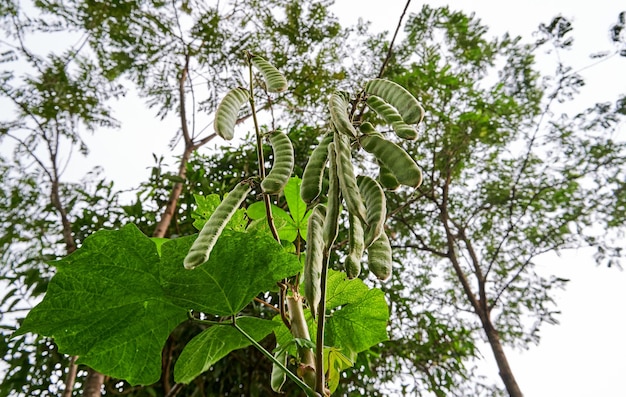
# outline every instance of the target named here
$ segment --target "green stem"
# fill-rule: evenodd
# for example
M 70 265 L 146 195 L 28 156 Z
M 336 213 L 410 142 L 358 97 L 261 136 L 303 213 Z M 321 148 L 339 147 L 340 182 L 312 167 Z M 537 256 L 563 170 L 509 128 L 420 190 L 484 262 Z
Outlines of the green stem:
M 302 301 L 302 297 L 296 293 L 287 297 L 287 306 L 290 314 L 291 332 L 294 338 L 302 339 L 311 341 L 307 322 L 305 316 Z M 312 348 L 302 346 L 298 346 L 298 357 L 300 361 L 300 366 L 301 376 L 303 380 L 309 387 L 316 388 L 316 382 L 315 355 Z
M 305 393 L 309 397 L 322 397 L 307 385 L 296 375 L 287 368 L 286 368 L 284 364 L 278 360 L 269 352 L 253 338 L 249 335 L 241 328 L 237 325 L 235 317 L 233 319 L 232 326 L 236 329 L 246 338 L 264 355 L 282 370 L 285 371 L 286 375 L 300 387 Z
M 322 269 L 321 276 L 320 291 L 321 289 L 321 299 L 318 308 L 318 320 L 317 325 L 316 346 L 317 346 L 315 359 L 316 367 L 316 390 L 323 394 L 325 387 L 325 375 L 323 358 L 324 340 L 324 334 L 326 311 L 326 295 L 327 273 L 329 262 L 329 253 L 326 248 L 324 251 L 324 265 Z

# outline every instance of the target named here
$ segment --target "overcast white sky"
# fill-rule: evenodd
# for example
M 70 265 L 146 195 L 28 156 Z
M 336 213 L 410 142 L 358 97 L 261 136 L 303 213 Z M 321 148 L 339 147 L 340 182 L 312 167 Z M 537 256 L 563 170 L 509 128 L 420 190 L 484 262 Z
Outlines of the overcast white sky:
M 507 350 L 510 362 L 522 390 L 527 397 L 560 396 L 579 397 L 606 396 L 626 396 L 626 340 L 623 332 L 626 320 L 623 313 L 626 300 L 626 272 L 596 266 L 589 251 L 567 252 L 562 257 L 550 256 L 541 262 L 540 268 L 548 274 L 554 274 L 571 280 L 566 291 L 559 294 L 558 303 L 561 313 L 559 326 L 544 326 L 540 345 L 523 352 Z M 626 2 L 604 0 L 590 1 L 543 0 L 509 1 L 488 0 L 478 1 L 459 1 L 412 1 L 409 11 L 417 12 L 424 3 L 434 6 L 449 5 L 453 8 L 475 13 L 490 29 L 490 34 L 499 35 L 507 31 L 514 35 L 521 35 L 529 40 L 540 23 L 548 23 L 554 15 L 561 14 L 574 22 L 575 50 L 562 56 L 577 69 L 593 63 L 587 55 L 612 48 L 607 29 L 616 22 L 619 12 L 626 11 Z M 620 58 L 592 67 L 582 73 L 588 84 L 582 91 L 582 102 L 590 103 L 615 99 L 620 94 L 626 93 L 626 58 Z M 352 1 L 339 0 L 333 9 L 343 20 L 354 22 L 360 17 L 373 22 L 373 29 L 393 31 L 405 4 L 405 0 L 372 1 L 360 1 L 356 12 Z M 484 372 L 496 381 L 500 379 L 490 349 L 486 346 L 482 351 L 485 356 Z

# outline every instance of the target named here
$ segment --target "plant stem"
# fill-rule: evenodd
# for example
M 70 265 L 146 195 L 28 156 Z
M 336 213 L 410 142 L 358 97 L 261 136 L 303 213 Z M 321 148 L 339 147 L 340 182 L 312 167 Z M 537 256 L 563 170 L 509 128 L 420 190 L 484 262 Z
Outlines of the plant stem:
M 290 316 L 291 324 L 291 332 L 294 338 L 307 340 L 311 340 L 307 323 L 304 313 L 302 298 L 298 293 L 287 297 L 287 304 Z M 315 388 L 316 382 L 316 377 L 315 356 L 311 348 L 303 347 L 298 347 L 298 357 L 302 366 L 301 370 L 303 379 L 311 388 Z
M 237 325 L 236 318 L 233 318 L 232 326 L 236 329 L 246 338 L 264 355 L 271 361 L 285 372 L 287 376 L 299 386 L 305 393 L 309 397 L 322 397 L 316 393 L 313 389 L 306 384 L 297 376 L 290 371 L 283 363 L 278 360 L 269 352 L 253 338 Z
M 324 251 L 324 265 L 322 269 L 321 276 L 320 291 L 321 289 L 321 299 L 318 306 L 318 315 L 317 326 L 316 345 L 317 347 L 315 360 L 316 366 L 316 390 L 323 394 L 325 387 L 325 375 L 323 358 L 324 342 L 324 334 L 326 311 L 326 295 L 327 273 L 329 262 L 329 253 L 326 248 Z

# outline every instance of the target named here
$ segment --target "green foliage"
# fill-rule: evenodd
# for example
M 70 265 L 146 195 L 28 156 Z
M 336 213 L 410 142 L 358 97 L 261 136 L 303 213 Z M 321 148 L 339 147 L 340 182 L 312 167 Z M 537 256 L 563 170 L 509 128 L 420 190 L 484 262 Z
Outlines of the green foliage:
M 197 310 L 219 316 L 237 315 L 260 291 L 270 289 L 277 280 L 293 274 L 301 268 L 299 262 L 290 255 L 282 253 L 282 248 L 270 238 L 259 235 L 232 232 L 228 237 L 220 239 L 210 260 L 192 272 L 186 271 L 181 267 L 182 259 L 191 245 L 193 238 L 187 237 L 171 241 L 162 245 L 160 258 L 154 243 L 133 226 L 129 225 L 117 231 L 100 231 L 89 237 L 78 251 L 55 263 L 57 272 L 42 303 L 29 313 L 17 335 L 30 332 L 52 336 L 61 350 L 69 354 L 80 356 L 80 362 L 116 377 L 126 379 L 132 384 L 151 384 L 159 379 L 161 368 L 161 348 L 174 327 L 187 319 L 188 310 Z M 235 348 L 227 344 L 223 349 L 227 352 Z M 240 251 L 243 246 L 247 247 L 248 254 Z M 238 341 L 232 345 L 242 347 Z
M 178 358 L 174 371 L 174 377 L 176 382 L 188 384 L 233 350 L 245 347 L 252 344 L 238 331 L 229 324 L 211 326 L 192 339 L 186 346 Z M 256 340 L 261 340 L 272 332 L 278 325 L 274 322 L 253 317 L 242 317 L 237 319 L 237 324 Z

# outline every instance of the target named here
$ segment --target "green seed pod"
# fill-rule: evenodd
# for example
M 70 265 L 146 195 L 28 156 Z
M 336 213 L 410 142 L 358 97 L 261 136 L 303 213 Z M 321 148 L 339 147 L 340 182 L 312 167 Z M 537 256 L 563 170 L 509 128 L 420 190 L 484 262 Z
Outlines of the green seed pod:
M 348 102 L 346 96 L 339 92 L 335 92 L 330 96 L 329 107 L 332 123 L 339 132 L 351 138 L 356 138 L 357 134 L 355 129 L 350 120 L 347 112 Z
M 418 135 L 416 129 L 405 123 L 398 111 L 391 105 L 378 96 L 370 95 L 366 101 L 367 105 L 386 121 L 385 122 L 391 125 L 395 133 L 401 138 L 409 140 L 416 140 Z
M 365 237 L 364 241 L 365 247 L 369 247 L 380 235 L 384 230 L 384 226 L 387 214 L 386 203 L 386 198 L 383 190 L 375 180 L 368 176 L 360 176 L 357 178 L 359 187 L 362 197 L 364 198 L 367 211 L 367 226 L 365 232 Z
M 366 151 L 372 154 L 393 173 L 399 182 L 404 185 L 412 187 L 418 187 L 422 181 L 422 174 L 420 169 L 414 160 L 404 149 L 392 142 L 387 140 L 380 134 L 372 134 L 360 137 L 360 144 Z
M 184 267 L 187 269 L 193 269 L 207 261 L 214 246 L 226 225 L 240 206 L 251 189 L 249 185 L 240 183 L 226 196 L 211 215 L 198 235 L 184 260 Z
M 249 94 L 247 90 L 243 88 L 236 88 L 229 91 L 219 104 L 216 110 L 214 124 L 215 132 L 221 137 L 226 140 L 231 140 L 234 136 L 234 128 L 240 109 L 249 99 Z
M 392 269 L 392 251 L 390 242 L 384 230 L 376 241 L 367 249 L 368 253 L 368 266 L 370 271 L 379 279 L 383 281 L 388 279 L 391 275 Z
M 397 190 L 401 185 L 398 181 L 394 174 L 382 163 L 378 160 L 379 168 L 379 174 L 378 179 L 380 183 L 386 190 L 393 191 Z
M 262 57 L 256 55 L 252 55 L 250 59 L 251 63 L 261 72 L 265 81 L 267 92 L 281 92 L 286 90 L 288 86 L 287 80 L 285 78 L 275 67 Z
M 282 392 L 282 388 L 287 378 L 286 374 L 284 370 L 274 363 L 272 367 L 271 378 L 271 386 L 273 391 L 278 393 Z M 282 348 L 278 345 L 279 350 L 275 353 L 275 357 L 277 361 L 281 362 L 286 368 L 288 364 L 288 350 Z
M 282 190 L 287 183 L 293 171 L 294 163 L 294 152 L 292 144 L 288 136 L 281 132 L 273 132 L 270 137 L 270 141 L 273 151 L 274 162 L 272 168 L 267 176 L 262 180 L 261 187 L 264 193 L 269 194 L 276 194 L 282 191 Z
M 335 133 L 335 150 L 337 154 L 337 162 L 338 176 L 342 195 L 346 203 L 346 206 L 349 212 L 354 214 L 360 218 L 364 223 L 367 223 L 366 216 L 366 210 L 357 184 L 352 162 L 351 151 L 348 137 L 342 134 Z
M 329 182 L 327 208 L 324 224 L 324 238 L 326 250 L 330 250 L 336 239 L 338 234 L 338 230 L 340 207 L 340 191 L 337 167 L 337 158 L 335 148 L 335 143 L 331 142 L 328 147 L 329 153 Z
M 361 262 L 365 247 L 364 244 L 364 233 L 362 223 L 356 216 L 349 214 L 348 218 L 349 222 L 349 252 L 344 264 L 347 276 L 351 279 L 358 277 L 361 271 Z
M 359 127 L 360 132 L 367 135 L 368 134 L 377 133 L 377 132 L 373 125 L 369 122 L 363 122 Z
M 314 319 L 316 317 L 318 306 L 321 299 L 321 279 L 324 263 L 324 249 L 325 245 L 324 238 L 324 221 L 326 214 L 326 207 L 322 204 L 317 204 L 314 208 L 308 220 L 307 233 L 307 243 L 306 254 L 303 278 L 305 295 Z
M 373 79 L 366 84 L 365 91 L 368 95 L 377 95 L 396 108 L 406 123 L 411 124 L 417 124 L 422 121 L 424 114 L 424 110 L 419 102 L 412 94 L 403 87 L 396 83 L 388 80 L 380 79 Z
M 333 141 L 333 133 L 331 132 L 324 135 L 324 136 L 319 144 L 313 151 L 303 172 L 300 192 L 302 200 L 309 204 L 318 197 L 322 191 L 323 177 L 326 164 L 328 157 L 328 144 Z

